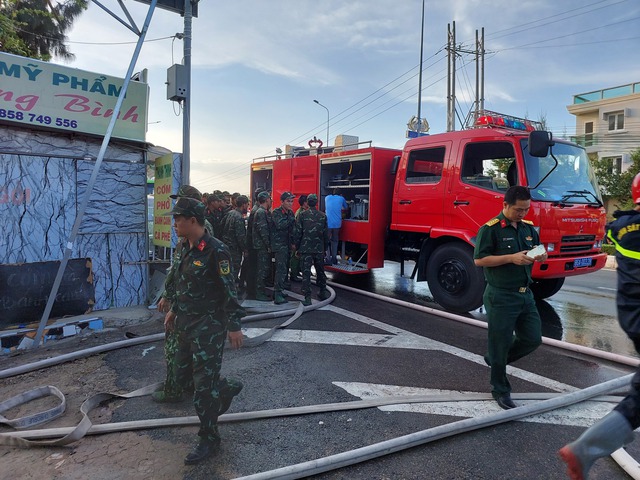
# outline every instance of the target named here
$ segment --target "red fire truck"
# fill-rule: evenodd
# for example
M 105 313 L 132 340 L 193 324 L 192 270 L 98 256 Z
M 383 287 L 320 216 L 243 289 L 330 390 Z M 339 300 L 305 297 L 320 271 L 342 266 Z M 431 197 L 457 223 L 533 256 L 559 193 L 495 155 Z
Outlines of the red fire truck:
M 287 155 L 254 159 L 251 168 L 251 191 L 260 186 L 271 191 L 276 200 L 283 191 L 292 191 L 295 195 L 316 193 L 320 200 L 319 208 L 324 211 L 324 197 L 337 187 L 350 206 L 340 233 L 340 263 L 327 269 L 352 274 L 383 267 L 385 259 L 400 261 L 402 275 L 405 260 L 416 261 L 411 277 L 427 283 L 435 301 L 449 311 L 465 312 L 481 307 L 485 282 L 482 270 L 473 264 L 473 248 L 478 228 L 501 211 L 505 191 L 512 185 L 528 185 L 532 196 L 531 209 L 527 217 L 539 230 L 540 238 L 548 253 L 548 261 L 534 264 L 532 289 L 537 298 L 546 298 L 561 290 L 565 277 L 593 272 L 605 266 L 606 255 L 601 250 L 604 233 L 605 215 L 595 175 L 584 149 L 572 143 L 553 139 L 534 122 L 485 111 L 478 115 L 473 125 L 464 130 L 424 136 L 407 141 L 402 151 L 371 146 L 371 141 L 349 146 L 301 149 Z

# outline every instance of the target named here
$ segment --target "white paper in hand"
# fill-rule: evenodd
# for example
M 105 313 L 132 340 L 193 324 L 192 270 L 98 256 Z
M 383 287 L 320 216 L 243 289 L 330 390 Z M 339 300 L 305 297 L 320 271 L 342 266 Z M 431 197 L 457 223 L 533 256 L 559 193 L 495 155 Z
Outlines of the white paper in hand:
M 527 252 L 527 256 L 531 258 L 535 258 L 535 257 L 543 254 L 547 252 L 546 251 L 543 245 L 537 245 L 531 250 Z

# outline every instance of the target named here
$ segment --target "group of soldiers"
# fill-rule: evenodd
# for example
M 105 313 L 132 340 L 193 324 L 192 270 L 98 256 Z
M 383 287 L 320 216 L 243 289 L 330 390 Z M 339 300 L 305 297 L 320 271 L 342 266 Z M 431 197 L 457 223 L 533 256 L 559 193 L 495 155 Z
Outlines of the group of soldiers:
M 229 249 L 231 256 L 231 265 L 238 291 L 248 299 L 262 301 L 273 301 L 266 289 L 271 285 L 274 291 L 273 300 L 275 304 L 288 303 L 284 291 L 291 288 L 291 281 L 302 281 L 303 305 L 311 305 L 311 266 L 315 267 L 320 300 L 329 297 L 324 270 L 324 252 L 329 240 L 326 215 L 317 210 L 318 199 L 316 194 L 302 195 L 298 198 L 298 208 L 295 214 L 293 209 L 296 196 L 289 192 L 280 194 L 280 205 L 274 209 L 271 193 L 261 188 L 254 190 L 253 205 L 249 214 L 249 199 L 243 195 L 217 191 L 202 195 L 193 187 L 184 185 L 179 193 L 188 194 L 193 198 L 200 197 L 206 206 L 206 217 L 212 236 L 222 241 Z
M 284 293 L 292 278 L 297 280 L 302 269 L 303 305 L 311 305 L 310 269 L 315 264 L 320 299 L 330 298 L 324 271 L 324 253 L 329 241 L 326 215 L 316 209 L 318 198 L 315 194 L 299 197 L 299 210 L 293 214 L 294 194 L 285 191 L 280 197 L 281 205 L 272 211 L 271 193 L 260 190 L 255 191 L 255 204 L 246 222 L 249 200 L 245 195 L 217 192 L 203 195 L 193 186 L 183 184 L 172 198 L 177 200 L 169 215 L 173 216 L 175 230 L 180 239 L 176 247 L 173 261 L 166 278 L 164 293 L 158 303 L 158 311 L 165 313 L 165 356 L 167 363 L 167 374 L 163 388 L 152 394 L 153 401 L 164 403 L 180 402 L 184 393 L 193 392 L 194 407 L 200 419 L 199 440 L 195 447 L 184 459 L 186 465 L 196 464 L 219 451 L 220 440 L 217 425 L 218 417 L 227 411 L 233 399 L 243 388 L 242 381 L 221 377 L 220 372 L 225 338 L 237 349 L 243 344 L 240 319 L 246 314 L 238 301 L 237 290 L 245 290 L 248 296 L 263 301 L 271 301 L 265 290 L 274 257 L 275 261 L 275 304 L 287 303 Z

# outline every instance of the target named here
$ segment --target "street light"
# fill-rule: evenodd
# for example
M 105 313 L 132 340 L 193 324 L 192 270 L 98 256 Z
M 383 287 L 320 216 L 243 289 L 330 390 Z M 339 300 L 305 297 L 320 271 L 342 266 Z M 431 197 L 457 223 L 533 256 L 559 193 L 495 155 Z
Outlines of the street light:
M 329 144 L 329 121 L 330 117 L 329 113 L 329 109 L 318 101 L 319 100 L 314 99 L 313 102 L 324 108 L 327 112 L 327 124 L 326 131 L 327 129 L 326 138 L 326 145 L 328 148 Z

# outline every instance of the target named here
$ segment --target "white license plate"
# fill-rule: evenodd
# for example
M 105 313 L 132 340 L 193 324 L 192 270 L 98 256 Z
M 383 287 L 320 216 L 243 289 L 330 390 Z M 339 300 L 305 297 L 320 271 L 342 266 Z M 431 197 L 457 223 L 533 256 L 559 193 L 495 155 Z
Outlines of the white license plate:
M 592 265 L 591 264 L 592 259 L 590 257 L 586 258 L 579 258 L 574 260 L 574 268 L 588 267 Z

